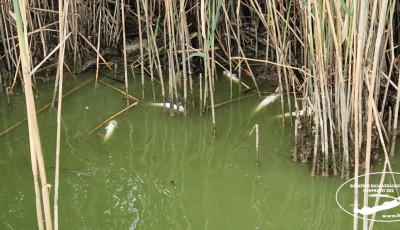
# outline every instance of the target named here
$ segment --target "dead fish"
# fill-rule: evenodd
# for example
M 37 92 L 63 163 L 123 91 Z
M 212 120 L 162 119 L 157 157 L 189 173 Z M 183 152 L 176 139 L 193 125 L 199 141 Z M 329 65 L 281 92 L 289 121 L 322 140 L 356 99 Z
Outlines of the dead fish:
M 182 105 L 178 105 L 174 104 L 173 105 L 174 110 L 178 110 L 181 113 L 185 112 L 184 111 L 184 107 Z M 151 103 L 151 105 L 155 106 L 162 107 L 164 106 L 163 103 Z M 165 106 L 167 109 L 171 108 L 171 107 L 170 103 L 165 103 Z
M 254 113 L 258 112 L 269 104 L 270 104 L 276 100 L 278 98 L 279 94 L 270 94 L 272 95 L 268 95 L 257 107 L 254 112 Z
M 286 112 L 284 115 L 285 117 L 296 116 L 296 112 L 291 112 L 293 113 Z M 313 112 L 311 107 L 307 107 L 307 113 L 310 114 Z M 299 116 L 303 116 L 305 112 L 305 110 L 300 110 L 299 112 Z
M 108 139 L 114 131 L 117 126 L 117 122 L 115 120 L 111 120 L 107 126 L 105 127 L 106 131 L 106 133 L 104 137 L 104 141 L 108 140 Z
M 224 70 L 223 73 L 223 75 L 230 79 L 233 79 L 231 80 L 237 83 L 239 82 L 239 80 L 236 76 L 236 74 L 233 74 L 226 70 Z

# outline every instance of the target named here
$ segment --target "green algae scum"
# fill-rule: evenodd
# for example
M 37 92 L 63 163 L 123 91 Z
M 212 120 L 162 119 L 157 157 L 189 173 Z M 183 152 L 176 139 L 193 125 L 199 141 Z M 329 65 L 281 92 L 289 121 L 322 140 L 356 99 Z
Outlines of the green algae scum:
M 151 106 L 151 102 L 144 102 L 132 110 L 114 119 L 118 124 L 113 133 L 105 143 L 103 139 L 107 131 L 104 126 L 91 135 L 87 135 L 92 129 L 126 105 L 122 95 L 103 85 L 94 91 L 92 85 L 88 85 L 63 100 L 64 109 L 73 112 L 63 115 L 62 150 L 60 180 L 60 229 L 263 229 L 347 229 L 352 223 L 352 217 L 340 209 L 335 200 L 336 191 L 344 180 L 337 177 L 310 177 L 311 168 L 306 164 L 301 164 L 292 161 L 291 152 L 293 145 L 293 130 L 288 121 L 284 128 L 276 115 L 280 113 L 280 102 L 276 100 L 258 113 L 252 112 L 263 99 L 249 98 L 217 108 L 216 115 L 219 131 L 217 137 L 213 139 L 210 114 L 199 116 L 197 108 L 189 110 L 189 116 L 170 116 L 160 108 Z M 9 175 L 0 177 L 1 229 L 33 229 L 36 219 L 32 212 L 35 208 L 29 156 L 25 153 L 29 152 L 27 127 L 25 123 L 4 135 L 0 139 L 2 150 L 0 166 L 1 175 Z M 55 138 L 56 110 L 48 109 L 38 115 L 38 119 L 45 155 L 49 181 L 54 181 L 54 170 L 50 166 L 54 165 Z M 16 91 L 13 97 L 13 110 L 2 110 L 1 130 L 23 119 L 25 115 L 22 91 Z M 35 99 L 39 108 L 51 101 L 52 89 L 51 84 L 40 84 L 41 94 Z M 259 124 L 260 145 L 260 165 L 256 166 L 254 137 L 247 135 L 255 123 Z M 66 79 L 66 91 L 80 85 L 69 75 Z M 376 224 L 377 229 L 397 229 L 396 223 Z M 216 103 L 230 98 L 224 91 L 215 95 Z M 141 92 L 141 85 L 132 85 L 132 93 Z M 353 196 L 350 190 L 343 199 L 348 199 Z M 224 78 L 217 84 L 230 84 Z M 145 92 L 151 97 L 151 88 Z M 3 99 L 1 106 L 6 106 Z

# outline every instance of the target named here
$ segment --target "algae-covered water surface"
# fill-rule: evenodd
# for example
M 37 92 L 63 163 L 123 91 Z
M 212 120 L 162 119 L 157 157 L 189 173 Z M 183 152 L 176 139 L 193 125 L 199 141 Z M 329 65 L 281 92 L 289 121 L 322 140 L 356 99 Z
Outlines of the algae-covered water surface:
M 96 90 L 92 81 L 63 100 L 59 213 L 60 229 L 352 229 L 353 217 L 342 211 L 336 203 L 335 196 L 337 190 L 344 180 L 336 176 L 322 177 L 311 177 L 309 165 L 291 161 L 290 152 L 293 145 L 293 129 L 288 120 L 282 126 L 280 102 L 276 101 L 256 114 L 254 110 L 262 99 L 254 96 L 216 108 L 217 137 L 213 138 L 211 111 L 200 116 L 198 101 L 193 109 L 189 102 L 187 116 L 171 116 L 161 108 L 150 104 L 163 101 L 158 93 L 156 101 L 152 99 L 151 85 L 147 84 L 145 91 L 146 98 L 136 106 L 114 119 L 117 124 L 112 134 L 105 142 L 106 124 L 91 135 L 87 134 L 107 118 L 121 110 L 127 105 L 122 95 L 101 83 Z M 36 229 L 36 222 L 34 190 L 30 161 L 27 123 L 21 125 L 0 137 L 0 229 Z M 43 151 L 45 155 L 49 183 L 54 184 L 54 169 L 56 138 L 56 109 L 47 109 L 38 115 Z M 24 96 L 20 89 L 16 89 L 12 98 L 12 110 L 0 109 L 0 130 L 4 130 L 25 117 Z M 40 84 L 36 100 L 36 109 L 51 102 L 53 84 Z M 248 134 L 255 124 L 259 125 L 260 166 L 256 166 L 255 136 Z M 141 99 L 141 84 L 131 81 L 130 94 Z M 229 91 L 215 91 L 216 104 L 229 99 Z M 375 223 L 376 229 L 396 229 L 396 223 Z M 66 76 L 65 93 L 80 83 Z M 5 108 L 6 104 L 3 94 L 0 107 Z M 221 78 L 216 84 L 230 84 Z M 123 84 L 113 83 L 123 90 Z M 80 76 L 81 82 L 89 76 Z M 234 97 L 239 96 L 235 86 Z M 398 168 L 394 159 L 394 167 Z

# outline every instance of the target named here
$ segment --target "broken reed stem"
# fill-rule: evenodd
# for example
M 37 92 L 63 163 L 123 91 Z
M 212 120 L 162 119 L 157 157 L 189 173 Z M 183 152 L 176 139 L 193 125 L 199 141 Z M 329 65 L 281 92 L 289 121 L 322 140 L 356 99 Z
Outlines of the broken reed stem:
M 230 58 L 233 60 L 245 60 L 255 62 L 261 62 L 266 64 L 270 64 L 274 65 L 278 67 L 282 67 L 287 68 L 298 71 L 302 74 L 303 74 L 308 77 L 312 77 L 314 76 L 310 73 L 301 68 L 284 64 L 282 64 L 275 62 L 265 60 L 249 58 L 245 57 L 235 56 Z
M 123 91 L 119 89 L 114 86 L 113 86 L 102 80 L 99 81 L 99 82 L 115 90 L 125 96 L 125 97 L 128 96 L 128 98 L 129 98 L 136 101 L 136 102 L 140 102 L 140 100 L 128 94 L 127 96 L 126 92 Z
M 99 51 L 99 50 L 94 47 L 91 42 L 87 39 L 80 33 L 78 33 L 83 40 L 95 51 L 98 56 L 99 54 L 99 57 L 107 67 L 110 70 L 112 70 L 111 66 L 108 63 L 103 57 Z
M 101 123 L 95 128 L 87 134 L 90 135 L 98 129 L 109 121 L 118 116 L 124 112 L 128 110 L 139 103 L 137 100 L 136 102 L 135 102 L 122 110 L 111 116 Z
M 87 134 L 90 135 L 94 132 L 99 128 L 109 121 L 116 117 L 122 113 L 128 110 L 139 103 L 140 102 L 139 99 L 136 98 L 117 88 L 101 80 L 100 79 L 100 83 L 102 83 L 111 88 L 122 94 L 127 98 L 134 100 L 135 100 L 135 102 L 122 110 L 119 112 L 113 115 L 104 121 L 100 124 L 94 129 Z
M 258 94 L 253 94 L 255 93 L 248 95 L 239 97 L 237 98 L 228 100 L 214 105 L 214 108 L 217 108 L 230 103 L 242 100 L 243 99 L 245 99 L 256 95 Z
M 256 135 L 256 166 L 259 166 L 259 133 L 258 124 L 255 124 L 252 129 L 249 133 L 249 136 L 251 136 L 255 129 Z

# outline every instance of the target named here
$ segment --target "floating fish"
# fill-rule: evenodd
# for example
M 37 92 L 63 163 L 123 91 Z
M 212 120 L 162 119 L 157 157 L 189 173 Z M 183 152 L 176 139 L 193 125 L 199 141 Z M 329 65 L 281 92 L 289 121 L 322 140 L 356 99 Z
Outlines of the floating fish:
M 178 110 L 181 113 L 185 112 L 184 111 L 184 107 L 182 105 L 178 105 L 174 104 L 173 105 L 174 110 Z M 151 103 L 151 105 L 155 106 L 162 107 L 164 106 L 163 103 Z M 167 109 L 171 108 L 170 103 L 165 103 L 165 106 Z
M 223 73 L 223 75 L 230 79 L 233 79 L 231 80 L 237 83 L 239 82 L 239 80 L 236 76 L 236 74 L 233 74 L 226 70 L 224 70 Z
M 106 131 L 106 133 L 104 137 L 104 141 L 108 140 L 109 136 L 110 137 L 114 130 L 117 126 L 117 122 L 115 120 L 111 120 L 107 126 L 105 127 Z
M 291 114 L 288 112 L 284 114 L 285 117 L 296 116 L 296 112 L 292 112 Z M 307 107 L 307 111 L 309 115 L 310 114 L 313 112 L 311 108 L 312 107 Z M 305 111 L 304 110 L 300 110 L 299 112 L 299 116 L 303 116 Z
M 272 95 L 268 95 L 257 107 L 254 112 L 258 112 L 269 104 L 273 102 L 278 98 L 279 94 L 270 94 Z

